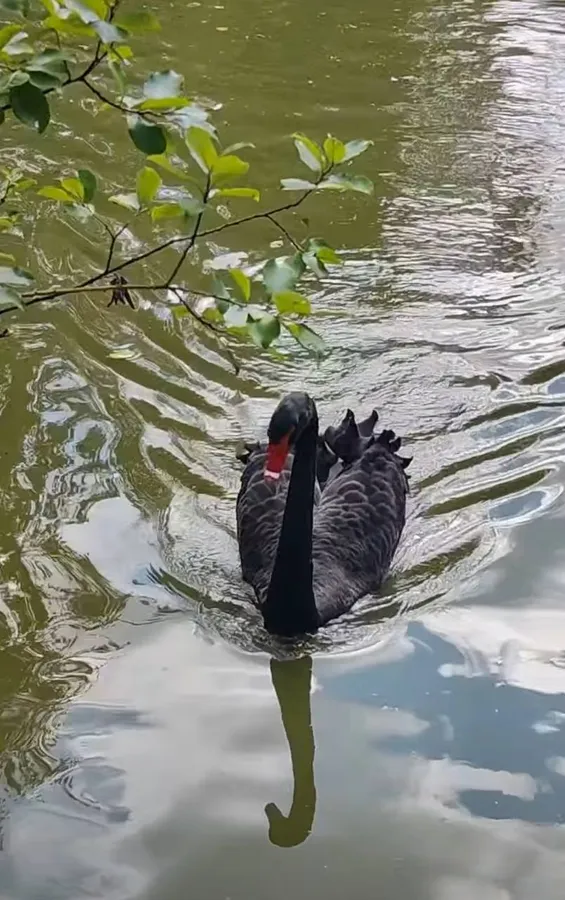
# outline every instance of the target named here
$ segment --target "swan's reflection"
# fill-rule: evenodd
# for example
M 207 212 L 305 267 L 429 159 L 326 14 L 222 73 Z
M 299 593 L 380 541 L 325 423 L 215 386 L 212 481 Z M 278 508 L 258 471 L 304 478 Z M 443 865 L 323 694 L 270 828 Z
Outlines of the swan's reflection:
M 273 684 L 280 707 L 283 725 L 289 746 L 294 780 L 292 805 L 288 816 L 284 816 L 274 803 L 267 804 L 265 810 L 269 823 L 269 839 L 273 844 L 283 847 L 297 846 L 306 840 L 312 829 L 316 805 L 316 792 L 314 778 L 314 762 L 315 748 L 311 717 L 310 697 L 312 669 L 312 657 L 304 657 L 300 659 L 281 661 L 272 658 L 270 666 Z

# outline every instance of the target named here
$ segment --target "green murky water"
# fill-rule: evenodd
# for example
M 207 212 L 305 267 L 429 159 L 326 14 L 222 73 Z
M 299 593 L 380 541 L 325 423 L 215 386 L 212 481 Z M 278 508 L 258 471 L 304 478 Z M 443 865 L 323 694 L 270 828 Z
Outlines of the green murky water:
M 0 348 L 0 561 L 0 798 L 1 810 L 0 897 L 4 900 L 181 900 L 278 900 L 284 898 L 412 900 L 562 900 L 565 871 L 565 605 L 565 509 L 562 496 L 565 456 L 564 246 L 565 238 L 565 7 L 546 0 L 409 0 L 352 7 L 339 0 L 183 4 L 159 4 L 168 56 L 198 93 L 220 102 L 230 139 L 249 138 L 259 145 L 252 161 L 259 185 L 296 171 L 287 135 L 299 127 L 317 136 L 370 137 L 376 142 L 363 167 L 378 185 L 378 200 L 358 203 L 330 198 L 309 210 L 314 230 L 347 249 L 347 265 L 319 293 L 320 327 L 335 352 L 318 370 L 299 357 L 287 366 L 245 352 L 239 378 L 213 344 L 146 311 L 105 315 L 87 298 L 20 318 Z M 238 578 L 233 504 L 239 475 L 232 453 L 238 439 L 260 433 L 280 392 L 300 384 L 317 396 L 324 417 L 377 404 L 384 421 L 403 434 L 415 458 L 409 522 L 384 601 L 367 600 L 316 639 L 311 659 L 285 659 L 265 637 Z M 112 112 L 93 135 L 91 116 L 79 91 L 58 109 L 51 138 L 10 131 L 3 152 L 54 173 L 61 147 L 113 183 L 123 185 L 139 162 Z M 44 209 L 39 220 L 46 272 L 99 265 L 102 249 Z M 209 256 L 264 248 L 277 237 L 262 226 L 208 248 Z M 135 361 L 111 360 L 107 353 L 125 342 L 143 351 Z M 162 66 L 161 48 L 154 44 L 147 68 Z

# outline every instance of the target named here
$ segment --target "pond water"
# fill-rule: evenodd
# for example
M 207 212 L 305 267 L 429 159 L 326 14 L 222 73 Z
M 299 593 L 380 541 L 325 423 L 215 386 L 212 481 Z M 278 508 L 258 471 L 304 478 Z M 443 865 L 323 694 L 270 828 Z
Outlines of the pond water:
M 102 312 L 96 298 L 77 298 L 16 318 L 0 348 L 0 561 L 0 897 L 4 900 L 177 900 L 281 900 L 286 897 L 430 900 L 562 900 L 565 871 L 565 506 L 562 492 L 565 460 L 565 160 L 565 7 L 549 0 L 404 0 L 349 6 L 343 0 L 185 4 L 175 0 L 157 9 L 165 27 L 143 60 L 149 71 L 169 60 L 198 94 L 223 103 L 216 119 L 228 140 L 254 140 L 253 171 L 260 187 L 297 173 L 290 132 L 374 140 L 358 167 L 377 182 L 377 199 L 327 197 L 309 207 L 310 228 L 346 251 L 346 265 L 316 292 L 317 326 L 334 351 L 318 368 L 300 355 L 285 363 L 242 349 L 239 376 L 208 336 L 194 333 L 186 319 L 173 327 L 153 310 Z M 349 406 L 367 414 L 374 404 L 414 457 L 408 524 L 383 598 L 367 600 L 292 655 L 266 637 L 239 578 L 233 516 L 240 469 L 233 455 L 238 439 L 260 436 L 279 395 L 300 385 L 312 392 L 328 422 Z M 54 174 L 65 151 L 111 184 L 123 185 L 140 164 L 117 113 L 96 124 L 79 90 L 57 106 L 53 129 L 41 138 L 11 127 L 2 152 Z M 42 206 L 35 229 L 44 272 L 94 269 L 103 249 Z M 203 249 L 210 256 L 264 251 L 279 236 L 260 226 Z M 126 342 L 140 351 L 134 360 L 111 360 L 109 353 Z

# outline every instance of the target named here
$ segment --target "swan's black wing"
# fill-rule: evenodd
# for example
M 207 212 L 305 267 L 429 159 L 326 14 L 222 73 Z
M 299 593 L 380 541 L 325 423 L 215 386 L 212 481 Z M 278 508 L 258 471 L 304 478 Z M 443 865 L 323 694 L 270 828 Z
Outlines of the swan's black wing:
M 396 455 L 399 443 L 393 432 L 383 432 L 350 467 L 345 468 L 329 482 L 314 513 L 313 557 L 314 571 L 314 593 L 321 622 L 324 623 L 348 610 L 356 600 L 379 589 L 388 571 L 405 522 L 405 509 L 408 486 L 405 469 L 409 462 Z

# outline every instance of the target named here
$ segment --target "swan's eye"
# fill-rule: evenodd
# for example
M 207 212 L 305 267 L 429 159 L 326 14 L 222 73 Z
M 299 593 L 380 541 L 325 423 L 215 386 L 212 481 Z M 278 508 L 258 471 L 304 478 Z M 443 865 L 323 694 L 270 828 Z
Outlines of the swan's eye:
M 288 455 L 291 432 L 277 441 L 269 441 L 264 474 L 266 478 L 274 479 L 278 479 L 283 469 Z

